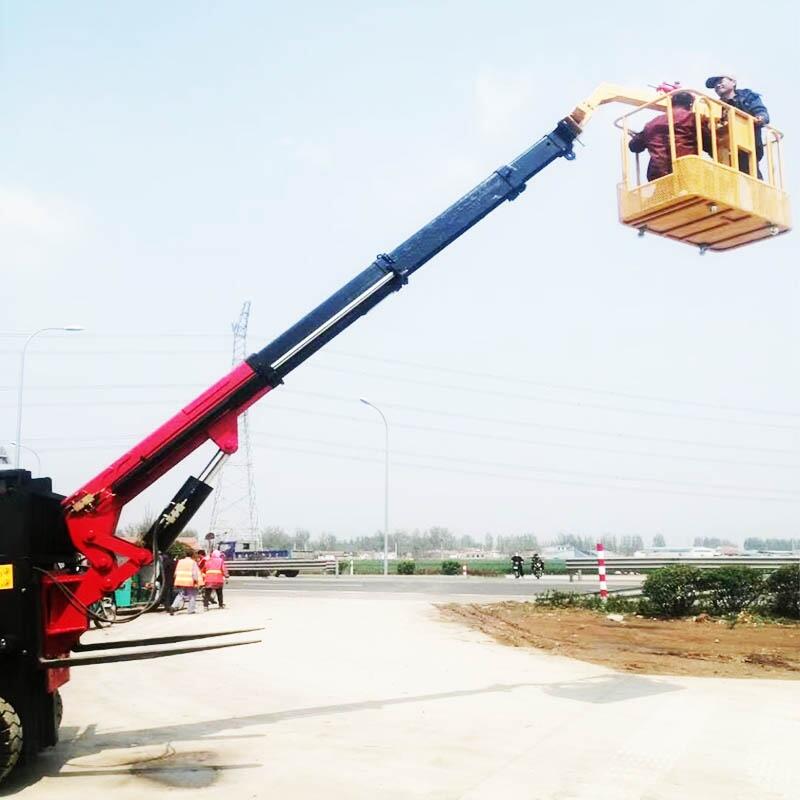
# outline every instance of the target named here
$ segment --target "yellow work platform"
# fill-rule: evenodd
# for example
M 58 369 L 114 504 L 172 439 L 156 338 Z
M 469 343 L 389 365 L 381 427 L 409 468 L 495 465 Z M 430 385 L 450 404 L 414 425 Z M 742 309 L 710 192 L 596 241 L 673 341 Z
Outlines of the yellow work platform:
M 617 122 L 622 131 L 623 176 L 618 188 L 619 217 L 621 222 L 640 231 L 653 233 L 698 246 L 702 250 L 724 251 L 787 232 L 791 227 L 790 200 L 783 187 L 783 167 L 780 147 L 782 136 L 776 129 L 764 125 L 764 155 L 760 165 L 756 164 L 755 137 L 757 133 L 752 117 L 698 92 L 692 92 L 695 96 L 694 109 L 696 124 L 697 153 L 676 157 L 671 95 L 666 95 L 620 118 Z M 627 146 L 631 131 L 628 123 L 645 108 L 668 116 L 672 172 L 650 182 L 640 180 L 643 172 L 638 154 L 629 153 Z M 765 171 L 762 179 L 757 176 L 759 166 Z M 642 114 L 641 125 L 647 121 Z

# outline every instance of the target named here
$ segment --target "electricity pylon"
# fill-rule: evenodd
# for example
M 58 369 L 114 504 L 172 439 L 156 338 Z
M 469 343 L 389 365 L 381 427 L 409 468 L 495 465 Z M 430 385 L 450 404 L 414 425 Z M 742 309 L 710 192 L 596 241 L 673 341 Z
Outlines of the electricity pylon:
M 211 517 L 211 530 L 216 536 L 216 542 L 236 540 L 241 548 L 242 543 L 249 543 L 249 549 L 261 549 L 261 538 L 258 526 L 258 518 L 254 477 L 252 449 L 249 428 L 249 411 L 245 411 L 239 419 L 239 449 L 226 462 L 218 476 Z M 238 320 L 232 324 L 233 340 L 232 365 L 236 366 L 244 360 L 247 354 L 247 330 L 251 304 L 249 300 L 243 304 Z

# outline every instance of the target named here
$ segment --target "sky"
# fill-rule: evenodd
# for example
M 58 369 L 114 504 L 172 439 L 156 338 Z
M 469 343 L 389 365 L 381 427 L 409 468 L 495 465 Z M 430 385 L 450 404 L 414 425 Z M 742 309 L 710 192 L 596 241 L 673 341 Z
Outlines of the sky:
M 0 254 L 3 277 L 0 330 L 0 441 L 13 456 L 20 354 L 27 336 L 40 328 L 81 324 L 85 332 L 44 332 L 30 342 L 24 363 L 23 465 L 53 477 L 55 490 L 68 494 L 81 486 L 231 369 L 232 324 L 250 300 L 249 350 L 263 347 L 370 263 L 378 252 L 388 252 L 498 168 L 535 143 L 602 81 L 642 88 L 672 80 L 701 90 L 707 75 L 734 71 L 741 85 L 762 93 L 775 125 L 784 132 L 788 191 L 798 185 L 796 74 L 797 7 L 785 1 L 769 4 L 767 39 L 729 21 L 751 18 L 752 2 L 705 7 L 682 1 L 648 11 L 617 3 L 558 6 L 520 2 L 250 2 L 28 3 L 0 1 L 0 61 L 3 122 L 0 128 Z M 300 367 L 251 411 L 249 420 L 259 523 L 349 538 L 382 530 L 384 511 L 384 423 L 358 399 L 365 396 L 385 413 L 390 427 L 389 529 L 411 531 L 436 525 L 474 536 L 534 533 L 543 541 L 564 533 L 663 536 L 673 545 L 698 537 L 800 537 L 800 408 L 797 233 L 725 254 L 700 254 L 692 247 L 637 233 L 617 222 L 616 188 L 620 176 L 618 106 L 600 110 L 584 133 L 574 162 L 559 160 L 533 179 L 524 195 L 502 206 L 414 275 L 411 282 Z M 156 512 L 215 452 L 207 444 L 124 509 L 124 525 Z M 207 529 L 213 503 L 209 500 L 193 527 Z

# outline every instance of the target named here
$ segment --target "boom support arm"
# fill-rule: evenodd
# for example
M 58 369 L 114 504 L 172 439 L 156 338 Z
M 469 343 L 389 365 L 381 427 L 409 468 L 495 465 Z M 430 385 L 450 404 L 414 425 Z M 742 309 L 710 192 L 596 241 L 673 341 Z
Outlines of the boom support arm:
M 574 158 L 572 143 L 579 129 L 566 118 L 554 130 L 509 164 L 498 169 L 474 189 L 388 254 L 383 254 L 353 279 L 266 347 L 254 354 L 157 430 L 64 501 L 69 527 L 74 533 L 87 526 L 97 536 L 98 531 L 89 523 L 118 510 L 205 441 L 213 440 L 224 453 L 233 453 L 237 448 L 237 418 L 254 402 L 282 382 L 283 378 L 334 337 L 390 294 L 403 286 L 415 271 L 505 201 L 513 199 L 524 190 L 527 181 L 559 157 Z M 88 537 L 79 534 L 80 546 L 84 546 Z
M 223 455 L 235 452 L 238 446 L 238 415 L 282 382 L 285 376 L 391 293 L 400 289 L 414 272 L 506 200 L 514 200 L 526 187 L 526 182 L 559 157 L 574 159 L 573 142 L 597 106 L 615 99 L 639 104 L 654 99 L 604 85 L 538 142 L 507 165 L 503 166 L 391 252 L 379 255 L 368 267 L 262 350 L 249 357 L 170 420 L 63 501 L 67 526 L 75 547 L 86 555 L 90 568 L 74 595 L 86 605 L 113 589 L 152 560 L 153 551 L 167 547 L 211 489 L 204 481 L 209 475 L 190 479 L 146 539 L 146 547 L 135 546 L 114 536 L 122 507 L 203 443 L 212 439 Z M 52 632 L 67 640 L 81 628 L 73 606 L 66 604 L 51 622 Z
M 641 106 L 651 104 L 667 91 L 671 91 L 676 87 L 670 84 L 663 84 L 653 91 L 632 88 L 609 83 L 602 83 L 594 90 L 591 95 L 575 107 L 568 118 L 580 131 L 584 129 L 595 112 L 603 105 L 616 102 L 635 106 Z

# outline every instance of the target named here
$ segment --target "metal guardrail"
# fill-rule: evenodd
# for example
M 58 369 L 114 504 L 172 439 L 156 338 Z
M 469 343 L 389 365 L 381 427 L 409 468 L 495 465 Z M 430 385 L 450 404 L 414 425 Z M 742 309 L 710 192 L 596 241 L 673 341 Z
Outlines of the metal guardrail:
M 683 565 L 711 569 L 733 566 L 746 566 L 758 569 L 773 570 L 786 565 L 800 565 L 800 556 L 782 557 L 757 557 L 723 556 L 721 557 L 689 558 L 674 557 L 670 558 L 644 557 L 639 558 L 633 557 L 605 558 L 606 573 L 610 574 L 614 571 L 635 572 L 650 570 L 673 565 Z M 566 568 L 571 580 L 574 574 L 579 573 L 597 574 L 597 562 L 594 558 L 565 559 Z
M 284 558 L 259 559 L 258 560 L 234 559 L 226 562 L 228 570 L 231 575 L 257 575 L 265 577 L 279 573 L 292 577 L 299 573 L 320 572 L 327 574 L 335 574 L 337 570 L 337 564 L 336 559 L 306 559 Z

